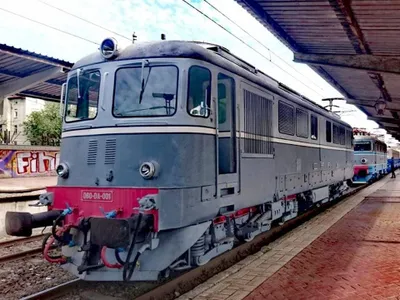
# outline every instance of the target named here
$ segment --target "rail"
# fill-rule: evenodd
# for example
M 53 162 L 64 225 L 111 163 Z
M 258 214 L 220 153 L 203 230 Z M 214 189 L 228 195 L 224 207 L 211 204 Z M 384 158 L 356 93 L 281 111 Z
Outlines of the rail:
M 41 244 L 37 247 L 32 247 L 31 249 L 20 251 L 17 250 L 15 253 L 12 253 L 0 256 L 0 263 L 2 263 L 28 256 L 41 253 L 42 249 Z M 6 248 L 6 249 L 11 248 L 20 244 L 23 244 L 37 241 L 41 243 L 41 240 L 44 236 L 44 234 L 39 234 L 41 235 L 37 235 L 25 238 L 15 239 L 10 240 L 2 242 L 0 242 L 0 250 Z

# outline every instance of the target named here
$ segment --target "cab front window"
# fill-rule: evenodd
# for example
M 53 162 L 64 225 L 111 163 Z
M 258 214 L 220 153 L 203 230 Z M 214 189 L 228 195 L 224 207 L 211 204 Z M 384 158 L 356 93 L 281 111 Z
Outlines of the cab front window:
M 372 150 L 371 143 L 372 142 L 367 141 L 365 142 L 357 142 L 354 146 L 354 151 L 370 151 Z
M 126 67 L 118 69 L 115 75 L 115 84 L 113 110 L 114 117 L 149 117 L 170 116 L 175 114 L 177 101 L 178 70 L 176 66 L 152 66 L 151 63 L 143 63 L 141 67 Z
M 100 82 L 100 72 L 97 70 L 90 70 L 86 71 L 78 70 L 75 75 L 69 78 L 67 85 L 65 119 L 66 122 L 73 122 L 93 119 L 97 116 Z

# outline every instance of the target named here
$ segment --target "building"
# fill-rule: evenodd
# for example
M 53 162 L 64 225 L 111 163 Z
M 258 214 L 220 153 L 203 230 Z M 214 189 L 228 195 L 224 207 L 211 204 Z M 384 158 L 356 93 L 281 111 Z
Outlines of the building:
M 46 101 L 41 99 L 26 97 L 9 97 L 0 102 L 0 133 L 1 131 L 0 140 L 0 144 L 6 144 L 29 145 L 29 142 L 24 134 L 23 127 L 23 123 L 30 114 L 35 111 L 39 111 L 43 109 Z

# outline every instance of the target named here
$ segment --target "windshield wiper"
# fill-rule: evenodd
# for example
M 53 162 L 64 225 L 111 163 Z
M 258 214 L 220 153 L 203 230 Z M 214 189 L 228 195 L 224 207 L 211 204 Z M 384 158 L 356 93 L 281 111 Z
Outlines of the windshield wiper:
M 151 68 L 149 68 L 149 70 L 145 83 L 144 76 L 144 71 L 145 65 L 147 66 L 149 65 L 149 61 L 148 60 L 144 60 L 142 61 L 141 74 L 141 89 L 139 99 L 139 104 L 141 104 L 143 97 L 144 92 L 148 82 L 151 70 Z
M 152 107 L 139 109 L 127 110 L 126 110 L 122 112 L 118 113 L 116 113 L 116 115 L 121 116 L 127 114 L 125 113 L 130 113 L 134 112 L 150 110 L 165 108 L 167 109 L 169 107 L 165 106 L 156 106 Z

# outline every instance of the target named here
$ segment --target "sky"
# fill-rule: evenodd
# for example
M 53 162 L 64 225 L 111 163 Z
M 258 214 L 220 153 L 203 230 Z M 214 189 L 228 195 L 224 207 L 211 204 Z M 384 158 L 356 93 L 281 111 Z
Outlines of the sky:
M 161 33 L 165 33 L 168 40 L 198 40 L 219 44 L 250 63 L 258 69 L 295 90 L 319 104 L 328 105 L 320 99 L 343 96 L 307 66 L 293 62 L 293 53 L 272 34 L 233 0 L 207 0 L 215 7 L 235 22 L 233 23 L 222 15 L 203 0 L 186 0 L 229 31 L 225 31 L 181 0 L 14 0 L 0 2 L 0 29 L 1 43 L 28 50 L 45 55 L 73 62 L 93 52 L 98 51 L 98 46 L 105 37 L 115 37 L 120 46 L 124 47 L 130 44 L 133 32 L 137 35 L 139 41 L 159 40 Z M 378 127 L 376 123 L 368 120 L 366 115 L 353 106 L 340 101 L 334 104 L 340 105 L 342 110 L 349 112 L 342 115 L 342 119 L 354 127 L 363 127 L 371 130 Z M 33 22 L 25 18 L 34 20 L 69 33 L 76 36 L 69 35 Z M 103 29 L 64 13 L 59 8 L 95 24 L 100 25 Z M 230 34 L 230 32 L 250 45 L 255 51 Z M 235 25 L 242 27 L 249 35 Z

